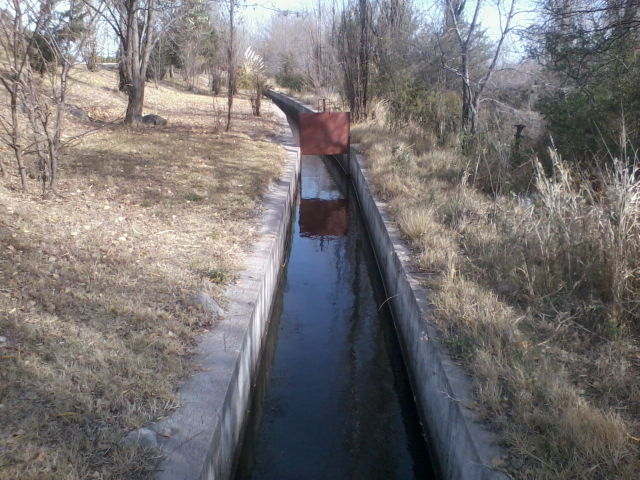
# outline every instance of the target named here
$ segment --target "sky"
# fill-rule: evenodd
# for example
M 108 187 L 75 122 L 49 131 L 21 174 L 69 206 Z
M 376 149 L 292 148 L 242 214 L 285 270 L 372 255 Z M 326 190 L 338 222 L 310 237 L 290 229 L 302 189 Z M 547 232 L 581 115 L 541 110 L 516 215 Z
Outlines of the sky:
M 291 14 L 311 9 L 319 0 L 247 0 L 248 7 L 244 9 L 244 17 L 248 27 L 258 27 L 267 23 L 270 17 L 278 11 Z M 482 0 L 484 5 L 480 14 L 480 22 L 490 38 L 497 39 L 500 32 L 500 15 L 496 6 L 496 0 Z M 536 0 L 517 0 L 517 9 L 518 13 L 514 19 L 513 24 L 515 28 L 523 28 L 534 22 L 534 16 L 531 12 Z M 438 4 L 438 0 L 414 0 L 414 5 L 427 16 L 434 15 L 437 9 L 433 6 Z M 504 47 L 514 55 L 522 54 L 523 47 L 514 34 L 509 40 L 509 44 Z M 475 2 L 469 2 L 468 10 L 474 7 Z M 337 0 L 338 5 L 345 0 Z M 320 0 L 324 3 L 329 3 L 325 0 Z
M 250 31 L 254 31 L 268 24 L 271 17 L 277 13 L 283 14 L 287 12 L 291 15 L 309 10 L 318 4 L 318 0 L 245 0 L 245 6 L 241 9 L 244 27 Z M 500 30 L 499 16 L 495 4 L 496 0 L 482 0 L 485 5 L 481 12 L 480 21 L 490 38 L 497 38 Z M 515 36 L 511 37 L 509 44 L 504 47 L 507 52 L 507 57 L 521 57 L 524 48 Z M 425 16 L 433 15 L 436 10 L 434 6 L 439 0 L 414 0 L 414 5 L 423 12 Z M 533 22 L 533 14 L 521 13 L 515 18 L 515 26 L 521 28 Z M 528 11 L 533 9 L 533 3 L 537 0 L 517 0 L 519 10 Z M 117 47 L 115 42 L 108 53 L 114 54 Z M 338 6 L 347 0 L 335 0 Z M 330 0 L 319 0 L 328 4 Z M 474 2 L 468 3 L 475 6 Z
M 317 4 L 319 0 L 247 0 L 248 7 L 244 9 L 247 15 L 253 17 L 257 21 L 264 21 L 277 11 L 283 12 L 287 11 L 291 13 L 302 12 L 311 8 Z M 495 4 L 496 0 L 482 0 L 484 5 L 481 14 L 481 23 L 486 26 L 489 30 L 497 31 L 499 28 L 499 16 Z M 434 11 L 434 4 L 440 3 L 435 0 L 414 0 L 414 5 L 424 12 Z M 517 0 L 517 10 L 525 11 L 531 11 L 536 0 Z M 529 23 L 532 19 L 532 14 L 520 13 L 517 17 L 517 23 L 522 24 Z M 475 2 L 469 2 L 469 11 Z M 329 3 L 325 0 L 320 0 L 324 3 Z M 339 5 L 343 0 L 338 0 Z

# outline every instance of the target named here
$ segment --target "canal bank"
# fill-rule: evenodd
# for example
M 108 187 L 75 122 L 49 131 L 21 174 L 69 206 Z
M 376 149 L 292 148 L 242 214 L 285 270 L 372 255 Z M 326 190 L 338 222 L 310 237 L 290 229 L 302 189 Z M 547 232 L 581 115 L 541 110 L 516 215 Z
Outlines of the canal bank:
M 429 320 L 431 307 L 425 290 L 410 272 L 410 253 L 386 210 L 386 205 L 376 199 L 370 190 L 365 163 L 357 151 L 352 148 L 349 162 L 346 157 L 336 157 L 350 177 L 355 190 L 363 220 L 368 232 L 395 322 L 419 413 L 426 430 L 433 459 L 441 478 L 449 480 L 471 479 L 502 480 L 508 477 L 493 467 L 501 464 L 504 452 L 497 446 L 495 435 L 483 424 L 476 420 L 472 405 L 472 379 L 454 362 L 441 342 L 438 330 Z M 312 111 L 288 96 L 271 91 L 268 96 L 293 120 L 301 113 Z
M 266 339 L 267 319 L 275 298 L 280 270 L 285 253 L 285 242 L 294 198 L 299 165 L 294 141 L 289 134 L 281 139 L 288 144 L 289 156 L 285 174 L 265 200 L 266 214 L 262 226 L 262 239 L 248 258 L 248 267 L 228 294 L 229 307 L 220 324 L 203 339 L 196 362 L 202 370 L 181 388 L 181 407 L 171 418 L 149 428 L 157 437 L 164 456 L 159 465 L 156 480 L 230 479 L 241 433 L 247 417 L 252 383 L 256 381 L 259 354 Z M 359 166 L 354 153 L 350 166 L 358 200 L 385 285 L 385 298 L 394 315 L 420 417 L 426 425 L 432 452 L 442 479 L 501 479 L 506 477 L 492 468 L 501 453 L 494 445 L 494 438 L 484 427 L 474 421 L 473 412 L 466 407 L 471 401 L 470 379 L 449 357 L 439 342 L 436 329 L 428 322 L 429 306 L 425 292 L 407 272 L 408 254 L 392 224 L 384 213 L 384 205 L 377 204 L 367 187 L 366 174 Z M 276 94 L 272 98 L 293 118 L 305 108 L 287 97 Z
M 172 416 L 145 429 L 143 436 L 145 445 L 160 448 L 161 454 L 154 480 L 169 480 L 229 479 L 231 475 L 236 451 L 249 407 L 251 390 L 267 331 L 269 318 L 287 249 L 286 241 L 297 189 L 300 163 L 299 151 L 291 134 L 285 117 L 279 110 L 272 107 L 283 128 L 277 140 L 286 151 L 286 160 L 281 177 L 265 195 L 262 204 L 262 214 L 257 221 L 258 239 L 245 258 L 245 267 L 225 293 L 225 310 L 213 329 L 201 337 L 193 361 L 196 372 L 180 389 L 179 407 Z

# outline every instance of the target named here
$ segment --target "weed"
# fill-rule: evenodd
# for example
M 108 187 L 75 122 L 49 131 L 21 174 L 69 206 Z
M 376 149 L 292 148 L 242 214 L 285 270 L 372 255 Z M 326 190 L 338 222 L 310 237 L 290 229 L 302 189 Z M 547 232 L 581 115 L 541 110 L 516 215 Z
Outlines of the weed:
M 229 274 L 224 270 L 217 268 L 214 268 L 203 271 L 203 276 L 215 284 L 223 284 L 228 282 L 229 278 Z
M 466 139 L 461 144 L 475 155 L 469 159 L 453 149 L 437 148 L 422 150 L 407 161 L 399 161 L 401 149 L 389 146 L 414 145 L 414 139 L 403 137 L 399 130 L 387 130 L 378 123 L 355 125 L 351 134 L 365 152 L 375 191 L 388 202 L 397 223 L 414 250 L 414 262 L 431 293 L 435 321 L 442 332 L 445 343 L 473 375 L 478 417 L 493 424 L 510 453 L 506 468 L 517 479 L 606 478 L 635 479 L 640 468 L 638 444 L 640 405 L 640 349 L 637 342 L 640 287 L 640 262 L 635 252 L 640 251 L 640 187 L 633 157 L 612 164 L 594 183 L 551 153 L 554 165 L 551 176 L 536 161 L 520 161 L 515 166 L 505 145 Z
M 198 194 L 194 192 L 187 192 L 184 196 L 185 200 L 189 201 L 190 202 L 199 202 L 203 201 L 206 197 Z

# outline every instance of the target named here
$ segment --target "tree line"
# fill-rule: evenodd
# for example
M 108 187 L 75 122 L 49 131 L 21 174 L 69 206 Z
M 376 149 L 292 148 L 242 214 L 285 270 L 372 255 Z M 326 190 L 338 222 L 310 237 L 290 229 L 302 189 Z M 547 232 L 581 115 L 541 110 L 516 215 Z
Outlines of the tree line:
M 440 144 L 456 140 L 473 145 L 480 136 L 498 127 L 495 117 L 496 104 L 510 111 L 527 109 L 543 116 L 545 136 L 551 138 L 564 157 L 581 164 L 593 164 L 638 144 L 639 97 L 635 86 L 639 71 L 637 56 L 639 17 L 637 0 L 539 0 L 534 4 L 520 0 L 435 0 L 418 4 L 410 0 L 318 0 L 313 6 L 299 11 L 276 10 L 265 32 L 248 32 L 246 22 L 254 5 L 241 0 L 7 0 L 0 9 L 0 82 L 9 97 L 8 106 L 0 116 L 0 139 L 13 152 L 22 183 L 26 187 L 24 157 L 36 156 L 44 193 L 56 190 L 57 165 L 63 148 L 64 111 L 71 67 L 83 60 L 88 69 L 96 68 L 97 46 L 108 41 L 96 26 L 107 25 L 117 46 L 119 88 L 128 98 L 123 123 L 134 125 L 141 121 L 146 83 L 180 72 L 189 88 L 196 89 L 196 79 L 206 72 L 210 90 L 217 95 L 226 86 L 227 99 L 226 130 L 231 127 L 233 101 L 238 85 L 251 88 L 254 109 L 259 115 L 261 88 L 267 78 L 292 91 L 308 90 L 319 96 L 339 96 L 357 122 L 370 118 L 372 102 L 384 101 L 389 111 L 389 122 L 397 126 L 410 123 L 434 134 Z M 534 21 L 526 28 L 517 20 L 523 8 L 535 11 Z M 508 56 L 507 48 L 516 41 L 527 48 L 525 57 Z M 529 80 L 509 83 L 509 71 L 521 74 Z M 491 31 L 483 22 L 490 13 L 494 19 Z
M 141 123 L 146 82 L 172 75 L 174 67 L 180 70 L 189 88 L 195 89 L 196 78 L 206 70 L 214 94 L 219 92 L 223 78 L 227 80 L 228 100 L 227 131 L 231 125 L 231 111 L 235 90 L 238 50 L 236 46 L 234 15 L 240 5 L 239 0 L 221 0 L 213 2 L 205 0 L 8 0 L 0 8 L 0 83 L 8 95 L 8 106 L 0 114 L 0 140 L 13 152 L 23 189 L 27 186 L 25 157 L 36 155 L 43 193 L 47 194 L 56 191 L 58 163 L 67 141 L 63 141 L 64 115 L 68 108 L 67 97 L 71 68 L 83 62 L 89 70 L 96 70 L 98 46 L 116 39 L 119 88 L 128 97 L 123 124 L 134 125 Z M 112 35 L 105 35 L 98 25 L 106 25 Z M 0 158 L 0 173 L 5 175 L 5 167 Z
M 484 135 L 502 129 L 519 138 L 533 127 L 512 112 L 534 113 L 542 118 L 537 127 L 543 131 L 533 153 L 543 155 L 546 148 L 552 143 L 566 160 L 588 167 L 598 166 L 638 144 L 639 99 L 637 87 L 639 68 L 638 62 L 639 0 L 540 0 L 533 2 L 518 0 L 435 0 L 431 2 L 414 2 L 410 0 L 349 0 L 320 2 L 301 16 L 274 19 L 265 49 L 265 55 L 271 72 L 281 86 L 296 90 L 309 89 L 321 95 L 339 94 L 357 122 L 371 117 L 371 102 L 384 101 L 392 113 L 392 122 L 417 124 L 434 133 L 443 144 L 454 138 L 471 145 Z M 302 41 L 286 43 L 285 37 L 300 36 Z M 520 54 L 510 52 L 514 45 L 519 45 Z M 510 113 L 499 122 L 500 111 Z

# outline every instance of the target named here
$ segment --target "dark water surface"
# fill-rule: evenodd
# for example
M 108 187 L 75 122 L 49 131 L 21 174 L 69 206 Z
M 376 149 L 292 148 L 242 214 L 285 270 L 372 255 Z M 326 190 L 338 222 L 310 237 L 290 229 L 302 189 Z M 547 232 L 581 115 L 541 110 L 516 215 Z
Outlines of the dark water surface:
M 301 190 L 291 241 L 291 250 L 274 311 L 252 403 L 249 421 L 237 467 L 236 480 L 393 479 L 434 478 L 390 314 L 384 304 L 384 297 L 367 237 L 358 215 L 355 199 L 344 194 L 347 189 L 336 184 L 342 181 L 328 169 L 321 158 L 304 156 L 302 161 Z

